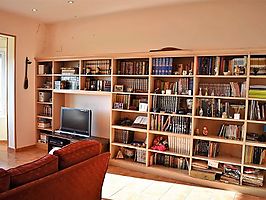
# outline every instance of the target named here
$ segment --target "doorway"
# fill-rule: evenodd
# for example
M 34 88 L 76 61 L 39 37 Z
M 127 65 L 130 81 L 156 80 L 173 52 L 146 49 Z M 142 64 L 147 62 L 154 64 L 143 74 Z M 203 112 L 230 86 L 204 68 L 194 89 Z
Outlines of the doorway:
M 6 64 L 7 58 L 7 38 L 2 36 L 0 36 L 0 142 L 3 143 L 7 142 L 8 135 L 7 132 L 7 68 Z
M 8 148 L 16 149 L 15 132 L 15 75 L 15 36 L 0 34 L 0 143 L 6 143 Z

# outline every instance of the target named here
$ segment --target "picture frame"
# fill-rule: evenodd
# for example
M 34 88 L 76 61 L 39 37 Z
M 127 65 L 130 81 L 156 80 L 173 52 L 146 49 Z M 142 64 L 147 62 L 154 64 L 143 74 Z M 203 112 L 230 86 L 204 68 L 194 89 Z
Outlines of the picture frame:
M 143 112 L 147 112 L 148 110 L 148 104 L 146 103 L 139 103 L 139 111 Z
M 119 102 L 115 102 L 114 105 L 114 109 L 123 109 L 123 105 L 125 104 Z
M 123 92 L 123 85 L 115 85 L 114 88 L 114 92 Z

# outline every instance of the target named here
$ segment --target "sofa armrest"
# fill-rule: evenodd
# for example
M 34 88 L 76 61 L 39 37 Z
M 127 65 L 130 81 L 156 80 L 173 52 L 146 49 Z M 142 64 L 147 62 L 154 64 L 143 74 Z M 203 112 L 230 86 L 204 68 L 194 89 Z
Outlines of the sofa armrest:
M 101 192 L 104 179 L 107 170 L 110 154 L 111 153 L 104 153 L 72 166 L 68 168 L 33 182 L 29 183 L 8 191 L 0 194 L 0 200 L 6 199 L 11 200 L 48 200 L 46 199 L 61 200 L 71 199 L 80 200 L 88 199 L 95 200 L 101 200 Z

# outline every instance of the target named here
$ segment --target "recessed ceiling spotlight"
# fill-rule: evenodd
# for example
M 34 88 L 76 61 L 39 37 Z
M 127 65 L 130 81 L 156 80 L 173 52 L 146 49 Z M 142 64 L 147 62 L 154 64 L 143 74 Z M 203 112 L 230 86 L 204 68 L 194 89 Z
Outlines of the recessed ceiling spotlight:
M 67 3 L 72 4 L 75 2 L 72 0 L 68 0 Z
M 38 10 L 35 8 L 32 9 L 33 12 L 37 12 Z

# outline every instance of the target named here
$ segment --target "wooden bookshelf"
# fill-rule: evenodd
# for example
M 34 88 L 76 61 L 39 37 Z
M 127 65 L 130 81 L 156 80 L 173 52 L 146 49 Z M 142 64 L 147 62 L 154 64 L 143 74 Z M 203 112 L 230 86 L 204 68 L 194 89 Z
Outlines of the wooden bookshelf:
M 52 128 L 44 129 L 35 128 L 38 135 L 41 130 L 52 131 L 59 127 L 59 118 L 60 114 L 59 107 L 64 104 L 64 94 L 71 95 L 80 94 L 89 96 L 110 96 L 112 103 L 112 110 L 110 110 L 110 146 L 111 158 L 110 163 L 116 165 L 178 179 L 185 181 L 191 181 L 208 186 L 226 189 L 234 188 L 236 190 L 262 196 L 266 196 L 266 191 L 265 187 L 252 187 L 243 185 L 242 176 L 246 167 L 258 169 L 262 170 L 266 173 L 266 164 L 245 164 L 245 160 L 246 146 L 266 148 L 266 142 L 251 141 L 246 139 L 248 133 L 253 132 L 259 135 L 263 134 L 262 128 L 266 123 L 266 121 L 250 119 L 250 100 L 266 103 L 266 98 L 249 97 L 248 91 L 251 85 L 265 85 L 266 75 L 256 75 L 252 74 L 250 58 L 257 57 L 266 57 L 266 50 L 252 54 L 257 50 L 241 50 L 193 51 L 182 51 L 166 52 L 110 54 L 105 56 L 95 57 L 56 58 L 36 59 L 37 65 L 45 63 L 51 63 L 51 73 L 45 74 L 36 74 L 36 96 L 39 91 L 48 91 L 52 93 L 52 102 L 41 102 L 36 98 L 36 119 L 45 118 L 52 121 Z M 191 165 L 195 160 L 210 161 L 215 161 L 222 164 L 230 164 L 239 167 L 241 176 L 239 186 L 230 185 L 216 181 L 199 180 L 188 175 L 192 169 Z M 234 75 L 235 72 L 233 67 L 230 75 L 224 75 L 219 71 L 219 75 L 199 74 L 200 58 L 210 56 L 223 58 L 233 63 L 237 59 L 242 58 L 246 59 L 245 69 L 243 74 Z M 245 106 L 245 107 L 240 119 L 235 119 L 231 116 L 226 118 L 205 116 L 199 116 L 198 113 L 199 102 L 203 99 L 207 99 L 224 102 L 230 102 L 230 104 L 240 104 Z M 176 118 L 181 119 L 186 118 L 190 119 L 190 134 L 180 134 L 167 131 L 151 130 L 151 126 L 152 116 L 156 115 L 171 119 Z M 168 150 L 164 151 L 152 150 L 153 141 L 156 136 L 179 138 L 183 138 L 189 140 L 189 150 L 188 155 L 179 154 Z M 201 84 L 230 84 L 231 81 L 240 84 L 245 82 L 246 92 L 245 96 L 222 95 L 216 94 L 212 95 L 210 91 L 199 96 L 199 89 Z M 174 98 L 181 102 L 180 105 L 187 104 L 187 98 L 192 102 L 192 108 L 189 114 L 167 111 L 153 111 L 153 102 L 154 98 Z M 184 157 L 188 160 L 188 170 L 185 170 L 150 164 L 150 158 L 156 154 L 161 154 L 169 156 Z M 61 80 L 62 76 L 60 67 L 64 64 L 67 68 L 73 65 L 78 66 L 78 71 L 72 76 L 79 79 L 78 89 L 55 89 L 55 81 Z M 113 107 L 117 95 L 133 96 L 137 99 L 147 99 L 148 111 L 139 111 L 138 109 L 118 108 Z M 156 88 L 155 80 L 163 82 L 177 82 L 181 80 L 193 81 L 193 85 L 188 85 L 188 90 L 192 90 L 190 94 L 183 91 L 173 91 L 169 94 L 159 92 L 155 92 Z M 194 155 L 194 149 L 195 141 L 206 141 L 219 143 L 222 147 L 218 156 L 212 157 Z M 110 61 L 110 69 L 109 74 L 86 74 L 84 71 L 87 61 L 100 60 L 106 59 Z M 115 85 L 120 85 L 120 82 L 128 79 L 133 80 L 139 79 L 148 81 L 145 92 L 139 90 L 131 91 L 125 89 L 118 92 L 114 90 Z M 116 131 L 129 131 L 133 132 L 137 139 L 146 143 L 146 148 L 139 147 L 115 141 L 115 135 Z M 219 127 L 224 124 L 227 125 L 241 125 L 243 129 L 241 133 L 241 140 L 227 139 L 223 137 L 218 137 Z M 145 163 L 138 163 L 131 159 L 116 159 L 117 152 L 122 148 L 137 150 L 145 152 Z M 85 90 L 86 87 L 85 82 L 87 78 L 109 80 L 111 84 L 110 92 L 102 91 L 91 91 Z M 157 59 L 164 59 L 168 62 L 169 60 L 173 62 L 173 70 L 178 73 L 167 74 L 167 70 L 161 74 L 155 74 L 154 61 Z M 137 128 L 130 126 L 122 126 L 119 123 L 122 118 L 128 118 L 133 121 L 138 116 L 147 116 L 147 128 Z M 38 113 L 43 105 L 51 105 L 53 113 L 51 118 L 46 117 Z M 52 81 L 52 89 L 44 89 L 43 84 L 47 79 Z M 202 127 L 208 126 L 209 132 L 207 136 L 202 136 Z M 132 72 L 130 67 L 123 71 L 123 62 L 129 65 L 135 65 Z M 197 128 L 201 129 L 199 135 L 194 134 Z M 187 72 L 178 71 L 181 65 Z

